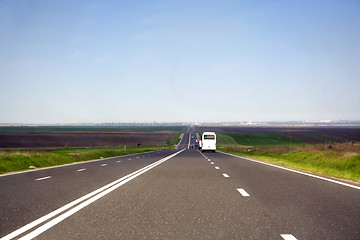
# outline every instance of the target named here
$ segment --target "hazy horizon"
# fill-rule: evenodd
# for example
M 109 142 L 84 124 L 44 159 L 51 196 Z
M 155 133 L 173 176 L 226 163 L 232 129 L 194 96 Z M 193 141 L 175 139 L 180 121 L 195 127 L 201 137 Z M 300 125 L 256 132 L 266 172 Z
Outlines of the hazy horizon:
M 286 125 L 293 126 L 299 126 L 303 125 L 310 126 L 360 126 L 360 120 L 340 120 L 336 121 L 326 120 L 314 121 L 260 121 L 262 122 L 254 121 L 228 122 L 155 122 L 95 122 L 61 123 L 5 123 L 0 123 L 0 126 L 81 126 L 132 126 L 130 125 L 148 126 L 153 125 L 158 126 L 167 125 L 165 126 L 187 125 L 191 125 L 198 126 L 212 124 L 218 125 L 251 126 L 251 125 L 258 126 L 282 126 Z
M 339 1 L 334 0 L 306 1 L 140 1 L 133 2 L 123 1 L 23 1 L 0 1 L 0 123 L 59 124 L 70 123 L 176 122 L 313 121 L 328 120 L 337 121 L 342 119 L 356 121 L 360 119 L 360 44 L 360 2 L 355 0 Z

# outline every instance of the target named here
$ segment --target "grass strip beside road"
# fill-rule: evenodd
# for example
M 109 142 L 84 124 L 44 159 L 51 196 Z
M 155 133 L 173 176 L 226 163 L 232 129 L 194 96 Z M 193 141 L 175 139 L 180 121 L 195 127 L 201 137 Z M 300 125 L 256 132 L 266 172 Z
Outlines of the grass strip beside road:
M 237 155 L 249 157 L 258 160 L 279 165 L 310 172 L 317 174 L 360 182 L 360 144 L 335 144 L 330 147 L 318 146 L 299 146 L 290 151 L 289 146 L 267 147 L 248 148 L 244 147 L 221 147 L 217 150 Z
M 170 140 L 170 139 L 166 141 L 167 146 L 174 146 L 178 144 L 179 144 L 179 141 L 180 143 L 182 133 L 185 133 L 183 132 L 177 132 L 173 135 L 175 136 Z
M 138 153 L 140 153 L 164 149 L 164 147 L 127 147 L 125 152 L 124 147 L 120 147 L 116 148 L 83 148 L 67 149 L 53 150 L 45 149 L 15 150 L 0 150 L 0 174 L 10 172 L 26 170 L 34 168 L 38 168 L 54 166 L 97 159 L 120 156 Z
M 268 146 L 285 145 L 290 144 L 290 139 L 292 145 L 305 145 L 306 143 L 300 141 L 293 138 L 291 140 L 290 137 L 286 135 L 275 133 L 217 133 L 217 140 L 220 145 L 233 146 Z

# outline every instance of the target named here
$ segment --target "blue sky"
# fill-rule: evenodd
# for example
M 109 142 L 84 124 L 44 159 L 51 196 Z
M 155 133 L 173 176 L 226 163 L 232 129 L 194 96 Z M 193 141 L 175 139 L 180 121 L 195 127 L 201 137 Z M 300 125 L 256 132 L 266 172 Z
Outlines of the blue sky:
M 297 1 L 293 0 L 259 1 L 241 0 L 225 1 L 36 1 L 1 0 L 0 5 L 0 123 L 49 123 L 156 122 L 273 121 L 320 120 L 360 120 L 360 0 L 337 0 Z

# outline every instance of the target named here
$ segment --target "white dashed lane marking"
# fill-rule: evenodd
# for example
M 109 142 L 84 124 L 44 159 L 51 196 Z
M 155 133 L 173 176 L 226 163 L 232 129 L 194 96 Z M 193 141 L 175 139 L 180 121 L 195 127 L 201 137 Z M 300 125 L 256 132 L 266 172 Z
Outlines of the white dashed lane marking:
M 242 196 L 246 197 L 250 196 L 244 189 L 238 188 L 237 189 L 240 193 Z
M 215 169 L 219 170 L 220 168 L 217 166 L 215 166 Z
M 46 176 L 48 177 L 44 177 L 36 179 L 36 181 L 40 181 L 44 180 L 49 179 L 52 177 L 50 176 Z
M 107 165 L 108 164 L 102 164 L 101 167 L 103 167 Z
M 76 170 L 79 172 L 87 170 L 84 168 Z
M 291 234 L 281 234 L 281 237 L 286 240 L 298 240 Z
M 228 175 L 224 173 L 223 176 L 227 178 L 229 178 L 229 175 Z

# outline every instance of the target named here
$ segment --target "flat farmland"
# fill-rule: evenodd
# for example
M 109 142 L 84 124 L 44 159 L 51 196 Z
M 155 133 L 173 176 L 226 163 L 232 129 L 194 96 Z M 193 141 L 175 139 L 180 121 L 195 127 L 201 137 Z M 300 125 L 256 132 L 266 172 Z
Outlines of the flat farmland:
M 179 137 L 182 132 L 186 131 L 187 127 L 181 126 L 125 126 L 115 127 L 93 126 L 26 126 L 22 127 L 0 127 L 0 173 L 26 170 L 30 168 L 37 168 L 60 165 L 69 163 L 124 155 L 157 150 L 171 147 L 179 142 Z
M 140 146 L 163 146 L 175 143 L 181 132 L 185 131 L 187 127 L 181 126 L 126 126 L 114 127 L 92 126 L 26 126 L 22 127 L 0 127 L 0 148 L 62 148 L 85 147 L 99 147 Z
M 275 145 L 288 144 L 291 136 L 292 143 L 297 145 L 304 144 L 315 144 L 338 143 L 360 142 L 360 127 L 199 127 L 195 128 L 200 132 L 211 131 L 229 136 L 234 139 L 237 144 L 242 145 L 249 145 L 252 140 L 253 145 Z

